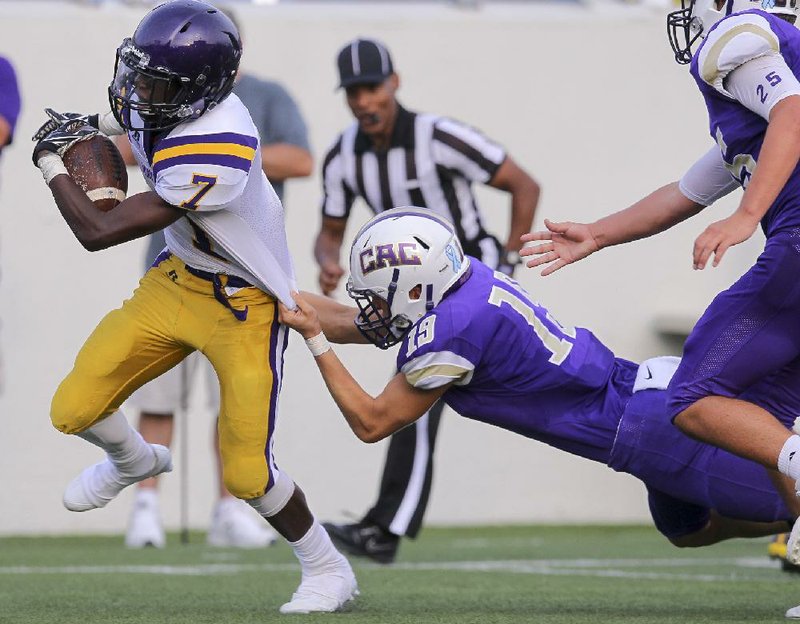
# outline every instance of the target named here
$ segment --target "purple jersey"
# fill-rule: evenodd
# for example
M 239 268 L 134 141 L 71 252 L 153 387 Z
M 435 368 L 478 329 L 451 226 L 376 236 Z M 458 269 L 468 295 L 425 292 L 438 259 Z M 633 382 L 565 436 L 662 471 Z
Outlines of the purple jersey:
M 510 430 L 593 460 L 607 462 L 620 417 L 631 394 L 637 367 L 634 363 L 618 358 L 589 331 L 562 327 L 513 280 L 472 259 L 472 275 L 460 288 L 450 294 L 412 328 L 399 350 L 397 367 L 415 387 L 430 389 L 454 381 L 454 385 L 444 394 L 444 401 L 463 416 Z
M 770 54 L 780 53 L 795 76 L 800 78 L 800 33 L 796 27 L 774 15 L 758 10 L 750 10 L 731 15 L 721 20 L 711 29 L 692 59 L 690 69 L 704 97 L 708 111 L 710 133 L 719 146 L 727 170 L 745 188 L 758 160 L 767 127 L 767 121 L 732 98 L 725 90 L 725 79 L 730 72 L 749 60 Z M 800 166 L 799 164 L 762 220 L 761 225 L 767 236 L 792 228 L 800 227 Z M 772 81 L 781 79 L 767 74 L 761 87 L 762 102 Z
M 667 392 L 660 390 L 633 391 L 638 365 L 617 357 L 588 330 L 563 327 L 512 280 L 472 258 L 472 276 L 412 327 L 398 353 L 398 368 L 413 387 L 429 389 L 452 383 L 442 399 L 461 415 L 507 429 L 638 477 L 647 485 L 652 515 L 659 530 L 671 538 L 694 532 L 706 524 L 711 508 L 724 516 L 759 521 L 788 520 L 793 517 L 775 489 L 764 467 L 688 438 L 672 425 L 666 409 Z M 777 387 L 800 387 L 792 383 L 800 374 L 800 360 L 796 368 L 754 386 L 744 397 L 771 409 L 781 404 L 785 422 L 800 404 L 800 391 L 790 395 Z

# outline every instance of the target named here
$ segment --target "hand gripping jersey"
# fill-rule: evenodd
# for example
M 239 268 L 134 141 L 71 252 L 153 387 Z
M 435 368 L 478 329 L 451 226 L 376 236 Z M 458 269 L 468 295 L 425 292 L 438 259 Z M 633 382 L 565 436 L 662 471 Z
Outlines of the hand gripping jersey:
M 767 127 L 767 121 L 738 102 L 725 90 L 726 78 L 733 70 L 751 60 L 771 55 L 781 55 L 794 76 L 800 76 L 800 33 L 795 26 L 775 16 L 759 10 L 752 10 L 731 15 L 719 21 L 710 31 L 692 60 L 690 69 L 705 99 L 709 115 L 710 133 L 720 148 L 726 167 L 744 189 L 756 166 Z M 767 236 L 783 230 L 800 226 L 800 172 L 796 169 L 762 220 L 762 227 Z M 781 76 L 773 72 L 767 72 L 755 90 L 762 102 L 769 96 L 769 90 L 781 82 Z
M 128 132 L 134 154 L 149 187 L 165 201 L 187 211 L 185 216 L 166 228 L 165 237 L 169 250 L 190 266 L 208 272 L 236 276 L 275 296 L 287 305 L 294 306 L 289 292 L 296 289 L 294 271 L 287 244 L 281 204 L 262 170 L 258 133 L 247 110 L 233 93 L 216 107 L 195 121 L 182 124 L 152 141 L 146 133 Z
M 543 307 L 533 302 L 514 280 L 492 270 L 473 258 L 471 276 L 414 326 L 400 347 L 397 360 L 398 368 L 412 386 L 429 389 L 454 381 L 443 397 L 446 403 L 463 416 L 498 426 L 579 455 L 606 463 L 622 412 L 632 392 L 637 365 L 616 357 L 587 329 L 562 327 Z

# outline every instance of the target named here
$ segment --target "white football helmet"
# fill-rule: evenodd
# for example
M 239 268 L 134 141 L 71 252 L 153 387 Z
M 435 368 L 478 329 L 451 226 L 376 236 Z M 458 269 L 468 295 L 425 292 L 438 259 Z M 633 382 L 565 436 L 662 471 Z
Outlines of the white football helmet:
M 379 214 L 364 225 L 355 238 L 350 255 L 350 276 L 347 286 L 348 293 L 356 302 L 360 310 L 355 325 L 369 341 L 383 349 L 399 343 L 416 322 L 443 299 L 447 292 L 463 282 L 469 274 L 469 258 L 465 256 L 454 229 L 450 223 L 429 210 L 413 207 L 399 207 Z
M 668 35 L 676 60 L 680 64 L 688 64 L 692 57 L 691 47 L 699 39 L 704 37 L 714 24 L 724 17 L 732 14 L 751 9 L 760 9 L 766 12 L 782 16 L 793 25 L 797 15 L 797 0 L 725 0 L 718 9 L 718 0 L 681 0 L 681 9 L 671 12 L 667 16 L 667 27 Z

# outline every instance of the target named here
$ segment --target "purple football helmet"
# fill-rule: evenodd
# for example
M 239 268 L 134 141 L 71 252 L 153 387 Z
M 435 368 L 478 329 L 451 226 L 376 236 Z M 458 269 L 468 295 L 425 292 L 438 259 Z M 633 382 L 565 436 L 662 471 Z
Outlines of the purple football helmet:
M 242 52 L 242 44 L 237 28 L 226 15 L 211 5 L 197 0 L 173 0 L 155 8 L 143 18 L 131 38 L 126 38 L 117 50 L 114 79 L 109 88 L 109 97 L 113 114 L 122 127 L 128 130 L 158 131 L 170 129 L 185 121 L 196 119 L 226 98 L 232 90 Z

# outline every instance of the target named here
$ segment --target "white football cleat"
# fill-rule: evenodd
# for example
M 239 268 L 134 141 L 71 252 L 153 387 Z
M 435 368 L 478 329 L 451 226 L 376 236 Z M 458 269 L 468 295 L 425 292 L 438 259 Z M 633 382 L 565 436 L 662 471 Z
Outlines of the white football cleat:
M 156 444 L 150 444 L 154 459 L 151 469 L 141 474 L 129 474 L 120 472 L 114 464 L 108 459 L 84 469 L 79 475 L 68 484 L 63 497 L 63 504 L 70 511 L 81 512 L 103 507 L 114 498 L 126 487 L 150 477 L 173 470 L 169 448 Z
M 359 594 L 355 576 L 349 562 L 342 556 L 340 563 L 334 568 L 327 572 L 311 575 L 303 575 L 301 583 L 293 595 L 291 600 L 280 607 L 280 614 L 305 614 L 319 612 L 334 612 L 339 611 Z
M 129 517 L 125 540 L 126 548 L 139 549 L 151 546 L 157 548 L 164 548 L 166 544 L 165 533 L 163 528 L 159 511 L 157 495 L 154 490 L 139 490 Z
M 789 619 L 800 619 L 800 604 L 787 610 L 784 616 Z
M 786 543 L 786 554 L 785 558 L 789 563 L 797 565 L 800 564 L 800 519 L 795 521 Z
M 215 507 L 207 537 L 207 543 L 212 546 L 221 547 L 248 548 L 261 548 L 270 546 L 277 541 L 277 534 L 247 503 L 232 497 L 226 497 L 218 502 Z

